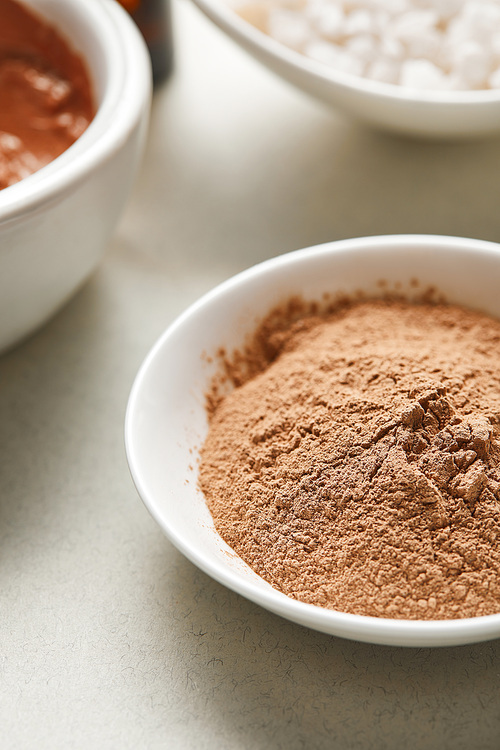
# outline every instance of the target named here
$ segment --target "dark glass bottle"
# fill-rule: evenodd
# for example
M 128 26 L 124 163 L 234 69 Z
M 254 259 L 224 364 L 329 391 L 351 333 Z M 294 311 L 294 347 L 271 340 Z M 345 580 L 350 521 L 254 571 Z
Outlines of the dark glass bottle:
M 153 79 L 155 84 L 159 83 L 167 78 L 171 71 L 173 62 L 173 46 L 171 16 L 170 0 L 119 0 L 136 22 L 144 37 L 150 53 L 153 71 Z

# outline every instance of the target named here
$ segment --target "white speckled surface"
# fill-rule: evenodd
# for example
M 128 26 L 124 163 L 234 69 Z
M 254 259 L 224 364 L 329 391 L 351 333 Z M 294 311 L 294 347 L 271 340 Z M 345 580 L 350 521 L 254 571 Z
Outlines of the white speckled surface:
M 280 619 L 221 587 L 191 565 L 169 543 L 143 507 L 129 477 L 123 445 L 123 419 L 130 386 L 143 357 L 169 322 L 200 294 L 241 269 L 274 254 L 342 237 L 399 232 L 458 234 L 500 241 L 499 183 L 500 141 L 453 145 L 417 143 L 378 135 L 343 119 L 275 80 L 242 54 L 184 0 L 175 4 L 177 69 L 169 84 L 156 93 L 148 154 L 137 187 L 100 270 L 71 303 L 36 336 L 0 359 L 0 713 L 2 749 L 164 748 L 184 750 L 321 749 L 497 749 L 500 745 L 500 640 L 472 647 L 410 650 L 363 645 L 315 633 Z

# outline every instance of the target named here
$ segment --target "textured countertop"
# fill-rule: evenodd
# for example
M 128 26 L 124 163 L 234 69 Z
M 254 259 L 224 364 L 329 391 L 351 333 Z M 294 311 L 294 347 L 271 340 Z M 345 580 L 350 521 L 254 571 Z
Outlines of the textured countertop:
M 220 281 L 261 260 L 297 248 L 339 238 L 369 234 L 419 232 L 464 235 L 500 241 L 499 181 L 500 140 L 454 144 L 418 142 L 377 134 L 344 118 L 288 87 L 242 53 L 185 0 L 174 4 L 176 68 L 171 80 L 155 93 L 148 150 L 135 190 L 99 271 L 52 321 L 28 341 L 0 359 L 0 642 L 0 747 L 11 749 L 161 748 L 205 750 L 271 748 L 299 749 L 491 749 L 500 747 L 500 640 L 469 647 L 418 650 L 372 646 L 321 635 L 278 618 L 213 582 L 172 547 L 142 505 L 128 473 L 123 444 L 123 421 L 129 390 L 140 363 L 160 333 L 186 306 Z

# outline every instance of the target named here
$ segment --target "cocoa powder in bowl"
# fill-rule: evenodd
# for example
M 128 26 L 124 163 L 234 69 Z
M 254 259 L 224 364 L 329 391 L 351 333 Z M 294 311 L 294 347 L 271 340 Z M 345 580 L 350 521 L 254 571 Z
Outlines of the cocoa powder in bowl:
M 500 613 L 500 321 L 453 305 L 388 300 L 341 301 L 322 312 L 297 300 L 270 313 L 244 350 L 225 358 L 225 373 L 214 384 L 208 399 L 210 426 L 201 454 L 199 481 L 219 534 L 251 568 L 280 591 L 297 600 L 353 614 L 410 619 L 450 619 Z M 228 394 L 220 385 L 229 379 L 234 387 Z

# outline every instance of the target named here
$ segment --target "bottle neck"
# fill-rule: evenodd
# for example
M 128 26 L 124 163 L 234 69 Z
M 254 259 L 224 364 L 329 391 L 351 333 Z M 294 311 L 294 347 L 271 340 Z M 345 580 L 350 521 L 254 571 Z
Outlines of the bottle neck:
M 150 53 L 152 65 L 154 83 L 159 84 L 168 77 L 172 69 L 173 61 L 173 46 L 171 16 L 170 0 L 119 0 L 132 17 L 143 35 Z

